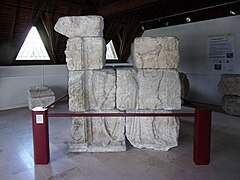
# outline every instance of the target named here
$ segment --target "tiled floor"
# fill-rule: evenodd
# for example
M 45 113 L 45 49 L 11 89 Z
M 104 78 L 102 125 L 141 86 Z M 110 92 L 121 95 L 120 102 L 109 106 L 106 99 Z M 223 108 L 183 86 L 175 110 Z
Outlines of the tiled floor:
M 150 179 L 195 180 L 199 179 L 208 180 L 220 180 L 224 179 L 229 180 L 240 180 L 240 117 L 232 116 L 216 112 L 213 113 L 212 126 L 212 138 L 211 163 L 206 166 L 196 166 L 192 160 L 192 142 L 193 118 L 181 118 L 181 127 L 178 147 L 174 148 L 167 152 L 160 152 L 152 150 L 141 149 L 137 149 L 130 146 L 126 152 L 112 153 L 67 153 L 66 148 L 66 144 L 71 126 L 71 122 L 70 118 L 49 118 L 51 157 L 51 163 L 47 165 L 34 165 L 32 147 L 32 134 L 31 113 L 26 107 L 14 110 L 0 111 L 0 180 L 7 180 L 17 179 L 27 180 L 38 179 L 43 180 L 47 179 L 54 180 L 63 179 L 76 180 L 86 179 L 93 180 L 136 180 L 141 179 L 152 180 Z M 67 111 L 67 103 L 60 103 L 48 111 L 55 112 Z

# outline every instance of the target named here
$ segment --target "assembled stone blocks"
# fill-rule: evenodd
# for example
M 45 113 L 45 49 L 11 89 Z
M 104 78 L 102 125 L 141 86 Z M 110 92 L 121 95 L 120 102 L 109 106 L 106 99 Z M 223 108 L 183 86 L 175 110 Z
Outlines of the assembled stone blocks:
M 151 112 L 161 112 L 168 113 L 172 112 L 167 110 L 181 109 L 181 90 L 178 72 L 174 69 L 178 66 L 179 57 L 178 48 L 178 40 L 173 37 L 154 38 L 146 37 L 136 38 L 132 46 L 134 68 L 112 69 L 103 69 L 105 61 L 105 42 L 102 37 L 103 23 L 103 18 L 99 16 L 89 16 L 81 17 L 66 17 L 60 18 L 55 26 L 55 30 L 69 38 L 67 42 L 66 55 L 67 66 L 69 71 L 69 110 L 78 113 L 103 113 L 142 112 L 146 113 Z M 71 136 L 68 143 L 69 152 L 113 152 L 126 150 L 125 138 L 127 137 L 132 145 L 139 148 L 148 148 L 165 151 L 177 145 L 179 129 L 179 123 L 177 119 L 173 117 L 87 117 L 78 117 L 73 119 L 72 123 Z

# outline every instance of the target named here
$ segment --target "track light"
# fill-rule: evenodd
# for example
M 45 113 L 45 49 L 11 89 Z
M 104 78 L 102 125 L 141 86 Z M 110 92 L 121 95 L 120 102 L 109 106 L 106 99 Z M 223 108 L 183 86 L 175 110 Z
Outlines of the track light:
M 237 14 L 233 11 L 230 11 L 229 13 L 234 16 L 235 15 Z
M 186 22 L 189 22 L 187 23 L 191 22 L 191 18 L 189 17 L 187 17 L 186 20 Z

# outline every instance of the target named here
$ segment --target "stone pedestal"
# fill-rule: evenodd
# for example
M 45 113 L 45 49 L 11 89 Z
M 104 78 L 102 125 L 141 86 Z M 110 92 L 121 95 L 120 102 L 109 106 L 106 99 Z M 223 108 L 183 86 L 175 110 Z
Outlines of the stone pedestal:
M 37 86 L 36 86 L 29 88 L 28 93 L 28 106 L 31 111 L 34 107 L 41 106 L 45 107 L 51 104 L 55 101 L 55 96 L 53 92 L 49 87 L 43 85 Z
M 222 73 L 221 78 L 218 85 L 219 92 L 225 95 L 235 95 L 240 96 L 240 74 L 223 74 Z
M 240 74 L 223 74 L 221 75 L 221 79 L 219 82 L 218 86 L 219 92 L 223 94 L 222 103 L 222 109 L 227 113 L 240 116 Z
M 240 96 L 232 95 L 225 95 L 224 97 L 223 95 L 222 102 L 222 109 L 229 114 L 240 116 Z

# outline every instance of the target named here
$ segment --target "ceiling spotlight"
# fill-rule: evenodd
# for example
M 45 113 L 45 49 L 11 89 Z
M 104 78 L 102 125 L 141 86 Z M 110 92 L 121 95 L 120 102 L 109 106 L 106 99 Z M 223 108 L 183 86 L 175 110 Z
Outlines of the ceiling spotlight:
M 232 15 L 236 15 L 237 14 L 233 11 L 228 12 Z
M 191 22 L 191 18 L 189 17 L 187 17 L 186 20 L 186 22 L 189 22 L 187 23 Z
M 165 26 L 168 26 L 169 24 L 168 20 L 167 22 L 164 23 Z
M 143 25 L 141 26 L 142 30 L 145 30 L 145 27 Z

